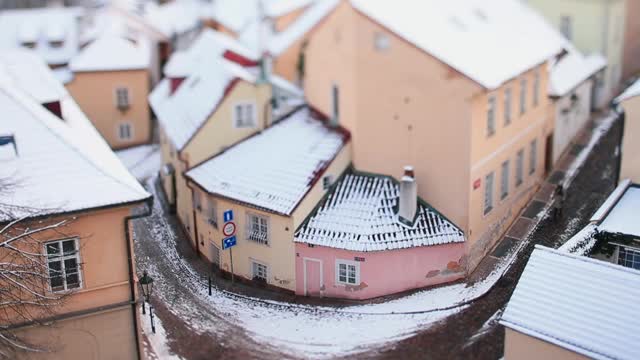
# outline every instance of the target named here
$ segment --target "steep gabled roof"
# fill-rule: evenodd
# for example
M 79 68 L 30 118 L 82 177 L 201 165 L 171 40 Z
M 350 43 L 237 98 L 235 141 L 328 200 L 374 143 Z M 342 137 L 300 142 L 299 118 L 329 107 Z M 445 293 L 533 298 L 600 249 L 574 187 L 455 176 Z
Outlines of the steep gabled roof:
M 569 254 L 537 245 L 534 250 L 503 314 L 500 323 L 509 328 L 594 359 L 637 359 L 640 352 L 640 323 L 637 319 L 640 312 L 640 271 L 589 258 Z
M 117 34 L 106 33 L 93 41 L 78 54 L 70 63 L 70 68 L 73 72 L 116 71 L 147 69 L 150 65 L 150 58 L 151 52 L 148 42 L 140 38 L 140 41 L 134 42 Z
M 3 110 L 3 119 L 0 128 L 0 135 L 14 135 L 18 154 L 6 146 L 0 147 L 1 153 L 0 179 L 11 182 L 11 186 L 0 192 L 0 202 L 3 206 L 0 221 L 26 216 L 50 215 L 131 203 L 147 200 L 150 196 L 127 170 L 111 150 L 71 97 L 57 81 L 43 62 L 30 53 L 22 52 L 0 55 L 0 106 Z M 51 94 L 56 94 L 61 104 L 63 119 L 57 117 L 42 106 L 38 98 L 40 91 L 37 87 L 51 88 Z M 22 80 L 26 77 L 37 77 L 39 84 Z
M 399 195 L 399 184 L 390 177 L 367 174 L 349 171 L 340 179 L 327 196 L 295 233 L 295 242 L 311 244 L 354 251 L 380 251 L 464 242 L 464 236 L 461 230 L 423 201 L 418 202 L 417 215 L 412 225 L 407 225 L 400 221 L 397 214 Z
M 185 175 L 209 193 L 227 198 L 269 211 L 290 216 L 299 203 L 344 146 L 347 139 L 342 131 L 328 127 L 324 121 L 320 120 L 307 108 L 302 108 L 263 131 L 239 143 L 222 153 L 188 171 Z

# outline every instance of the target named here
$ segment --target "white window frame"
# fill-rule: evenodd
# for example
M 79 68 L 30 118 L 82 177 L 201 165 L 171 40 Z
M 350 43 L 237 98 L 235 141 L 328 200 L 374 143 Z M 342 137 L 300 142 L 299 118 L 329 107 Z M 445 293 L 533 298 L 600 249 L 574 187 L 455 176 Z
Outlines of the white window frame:
M 503 200 L 507 198 L 509 194 L 509 190 L 510 168 L 510 162 L 509 160 L 505 160 L 501 165 L 501 177 L 500 196 L 501 200 Z
M 43 244 L 44 248 L 44 253 L 46 258 L 48 282 L 49 291 L 53 293 L 65 292 L 71 290 L 83 289 L 82 265 L 78 238 L 65 238 L 60 240 L 48 241 Z M 77 287 L 69 288 L 67 282 L 67 276 L 64 261 L 75 258 L 77 267 L 78 285 Z M 50 271 L 51 273 L 50 262 L 60 262 L 61 266 L 61 270 L 60 270 L 63 283 L 63 289 L 54 290 L 51 284 L 51 278 Z M 55 243 L 59 244 L 60 255 L 55 257 L 50 258 L 47 250 L 47 246 Z M 64 256 L 63 243 L 67 241 L 74 241 L 75 254 L 65 255 Z
M 634 260 L 631 260 L 631 265 L 633 266 L 626 266 L 626 262 L 621 264 L 620 261 L 621 261 L 620 256 L 620 249 L 624 249 L 625 253 L 630 252 L 628 253 L 633 253 L 632 257 L 636 257 L 640 258 L 640 249 L 631 246 L 627 246 L 615 244 L 617 245 L 616 258 L 616 259 L 615 263 L 621 266 L 623 266 L 629 268 L 634 269 L 633 264 Z
M 526 113 L 527 101 L 527 80 L 526 78 L 522 78 L 521 80 L 520 78 L 520 115 L 522 115 Z
M 114 90 L 114 101 L 117 108 L 122 110 L 130 108 L 132 103 L 132 99 L 131 92 L 129 88 L 125 86 L 117 86 Z M 124 96 L 120 94 L 125 94 Z
M 386 34 L 382 32 L 375 32 L 374 35 L 374 49 L 380 52 L 382 52 L 386 51 L 390 49 L 391 41 L 390 37 Z
M 128 141 L 133 139 L 134 137 L 134 126 L 132 122 L 127 121 L 123 121 L 118 123 L 117 130 L 116 128 L 118 140 L 123 141 Z M 128 129 L 124 132 L 123 129 Z M 123 136 L 123 134 L 127 135 L 128 136 Z
M 537 166 L 537 150 L 538 152 L 537 145 L 537 139 L 533 139 L 530 144 L 530 153 L 529 170 L 529 174 L 531 175 L 535 173 Z
M 485 184 L 484 195 L 483 210 L 484 216 L 488 214 L 493 210 L 494 206 L 494 190 L 495 174 L 493 171 L 485 176 Z
M 250 259 L 251 271 L 251 280 L 255 280 L 256 278 L 255 273 L 256 275 L 255 268 L 258 267 L 264 267 L 265 273 L 264 281 L 269 284 L 269 279 L 270 271 L 269 266 L 265 263 L 254 259 Z
M 516 177 L 515 181 L 516 187 L 517 187 L 523 183 L 524 179 L 524 147 L 517 152 L 516 157 Z
M 246 216 L 247 221 L 246 226 L 246 239 L 253 242 L 263 245 L 270 246 L 270 224 L 269 217 L 249 212 Z M 261 228 L 263 227 L 262 220 L 264 220 L 264 227 L 266 227 L 266 231 L 264 232 L 264 236 L 258 237 L 254 235 L 253 228 L 253 220 L 258 218 L 258 226 Z M 263 233 L 262 229 L 260 229 L 259 235 Z
M 511 87 L 507 87 L 504 92 L 504 126 L 509 126 L 507 125 L 511 124 L 512 118 L 512 91 Z
M 236 102 L 232 108 L 232 114 L 233 124 L 234 128 L 240 129 L 245 128 L 257 128 L 257 112 L 256 103 L 251 101 L 239 101 L 241 102 Z M 246 117 L 247 109 L 251 115 L 251 119 L 247 119 Z M 242 118 L 239 115 L 239 110 L 240 108 L 240 113 L 243 113 Z
M 360 263 L 352 260 L 336 259 L 335 262 L 335 284 L 354 286 L 359 286 L 361 277 L 360 270 Z M 346 281 L 340 281 L 340 265 L 345 265 L 347 273 L 345 277 Z M 355 282 L 353 283 L 349 282 L 349 267 L 353 265 L 355 272 Z
M 487 127 L 486 129 L 487 133 L 487 137 L 491 137 L 491 136 L 495 135 L 496 131 L 496 100 L 495 96 L 490 96 L 487 103 Z

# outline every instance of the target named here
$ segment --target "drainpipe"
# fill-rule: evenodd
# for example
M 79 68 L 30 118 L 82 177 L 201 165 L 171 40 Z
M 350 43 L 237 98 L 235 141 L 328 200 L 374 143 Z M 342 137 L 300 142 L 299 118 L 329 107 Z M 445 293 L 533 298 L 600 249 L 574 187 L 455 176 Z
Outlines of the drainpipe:
M 132 220 L 150 216 L 152 213 L 154 197 L 152 195 L 143 201 L 145 201 L 146 209 L 140 214 L 136 215 L 132 215 L 125 217 L 124 221 L 125 237 L 127 253 L 129 277 L 130 289 L 130 302 L 132 306 L 135 338 L 138 359 L 143 359 L 141 346 L 138 331 L 139 327 L 137 316 L 137 302 L 135 290 L 136 283 L 135 282 L 135 271 L 133 261 L 133 255 L 132 250 L 133 246 L 133 242 L 130 235 L 130 225 Z

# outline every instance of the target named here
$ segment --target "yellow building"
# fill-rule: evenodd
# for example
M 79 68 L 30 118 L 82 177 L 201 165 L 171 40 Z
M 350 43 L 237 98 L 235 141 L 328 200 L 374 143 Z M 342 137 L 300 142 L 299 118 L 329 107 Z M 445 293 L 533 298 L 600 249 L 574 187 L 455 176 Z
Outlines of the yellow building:
M 615 99 L 615 103 L 623 109 L 624 113 L 624 130 L 621 147 L 621 161 L 619 179 L 630 179 L 635 183 L 640 183 L 640 89 L 640 80 L 638 80 Z
M 2 228 L 13 220 L 22 219 L 2 233 L 3 240 L 25 230 L 53 226 L 50 230 L 35 233 L 28 242 L 17 241 L 12 245 L 23 250 L 44 255 L 48 272 L 41 294 L 49 297 L 66 296 L 62 304 L 45 311 L 30 309 L 32 316 L 27 318 L 14 318 L 11 306 L 2 307 L 3 320 L 7 320 L 13 333 L 22 340 L 48 351 L 39 353 L 17 351 L 15 359 L 138 359 L 142 357 L 139 335 L 138 295 L 131 225 L 134 209 L 151 201 L 151 197 L 128 172 L 68 94 L 40 60 L 25 52 L 0 55 L 0 106 L 6 116 L 0 127 L 0 135 L 10 134 L 11 142 L 0 147 L 0 179 L 14 183 L 15 187 L 0 189 L 0 223 Z M 4 260 L 11 250 L 5 248 L 1 250 Z
M 320 115 L 307 108 L 302 108 L 282 118 L 261 132 L 235 145 L 188 171 L 186 175 L 189 186 L 193 189 L 195 228 L 200 253 L 225 272 L 231 272 L 240 277 L 293 291 L 296 287 L 295 265 L 296 259 L 294 233 L 336 180 L 350 164 L 349 134 Z M 223 231 L 226 220 L 231 220 L 238 230 L 235 236 L 237 245 L 229 250 L 224 250 L 223 239 L 231 237 Z M 227 217 L 230 210 L 234 214 L 232 220 Z
M 621 80 L 623 68 L 623 52 L 625 41 L 626 4 L 628 0 L 593 0 L 589 1 L 577 0 L 527 0 L 526 2 L 540 12 L 555 27 L 582 52 L 586 54 L 598 53 L 603 55 L 607 61 L 607 68 L 603 76 L 599 76 L 594 89 L 596 97 L 595 107 L 600 108 L 607 106 L 618 90 Z
M 380 0 L 325 1 L 311 8 L 284 32 L 272 40 L 270 48 L 275 57 L 274 70 L 291 81 L 303 75 L 305 95 L 311 105 L 330 115 L 351 132 L 353 139 L 353 159 L 356 169 L 400 177 L 400 164 L 414 164 L 420 195 L 463 230 L 467 239 L 467 268 L 471 271 L 506 230 L 530 198 L 553 161 L 553 109 L 548 98 L 549 61 L 560 53 L 562 44 L 550 35 L 550 28 L 532 11 L 517 1 L 436 2 L 432 1 L 400 5 Z
M 149 92 L 150 76 L 149 72 L 151 51 L 148 42 L 142 38 L 129 39 L 116 34 L 107 33 L 99 37 L 84 48 L 79 55 L 71 61 L 70 68 L 73 73 L 73 80 L 67 84 L 67 88 L 83 111 L 87 114 L 103 137 L 113 149 L 120 149 L 150 142 L 152 134 L 151 118 L 147 98 Z

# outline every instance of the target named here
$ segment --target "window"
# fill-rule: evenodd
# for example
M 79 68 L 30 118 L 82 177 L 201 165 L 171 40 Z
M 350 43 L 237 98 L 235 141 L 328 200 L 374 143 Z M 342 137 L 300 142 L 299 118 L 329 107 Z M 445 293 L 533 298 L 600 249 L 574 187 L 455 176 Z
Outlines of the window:
M 133 127 L 131 123 L 127 122 L 123 122 L 118 125 L 118 139 L 121 140 L 128 140 L 132 139 L 133 135 Z
M 335 124 L 339 123 L 339 90 L 338 86 L 334 84 L 332 87 L 332 101 L 333 119 L 332 119 Z
M 235 105 L 233 114 L 234 124 L 235 128 L 252 128 L 256 127 L 256 122 L 255 105 L 252 103 L 240 103 Z
M 201 194 L 197 191 L 194 190 L 192 195 L 193 203 L 194 208 L 198 210 L 198 211 L 202 211 L 201 196 Z
M 506 126 L 510 124 L 511 122 L 511 88 L 506 88 L 504 94 L 504 125 Z
M 569 40 L 573 39 L 572 38 L 572 29 L 571 18 L 572 17 L 564 15 L 566 16 L 561 16 L 560 21 L 560 31 L 563 35 L 563 36 Z
M 79 288 L 81 287 L 81 281 L 79 269 L 79 256 L 77 238 L 50 242 L 45 244 L 49 277 L 49 282 L 51 291 L 62 291 Z
M 533 106 L 537 106 L 539 102 L 540 81 L 540 73 L 538 69 L 534 74 L 534 80 L 533 99 Z
M 62 48 L 64 45 L 64 40 L 50 40 L 49 43 L 50 47 L 55 48 Z
M 268 276 L 268 267 L 264 264 L 253 261 L 252 262 L 252 279 L 260 281 L 267 282 Z
M 518 186 L 523 183 L 524 171 L 524 149 L 520 149 L 517 154 L 516 161 L 516 186 Z
M 336 284 L 353 285 L 360 285 L 360 264 L 357 262 L 345 260 L 336 260 Z
M 267 245 L 269 244 L 268 237 L 268 219 L 265 217 L 252 214 L 248 214 L 248 222 L 247 239 L 261 244 Z
M 505 199 L 508 195 L 509 191 L 509 173 L 510 167 L 508 159 L 507 161 L 503 162 L 501 168 L 501 199 Z
M 374 34 L 374 45 L 376 50 L 380 51 L 384 51 L 389 49 L 390 47 L 390 40 L 389 38 L 386 34 L 378 32 Z
M 627 267 L 640 270 L 640 251 L 629 248 L 622 246 L 618 246 L 618 264 Z
M 36 41 L 23 41 L 22 44 L 22 46 L 26 48 L 33 49 L 35 48 L 37 44 Z
M 526 94 L 527 86 L 527 81 L 524 77 L 520 82 L 520 114 L 524 114 L 526 111 L 526 104 L 527 92 Z
M 210 224 L 216 228 L 218 227 L 217 218 L 217 205 L 214 199 L 209 198 L 208 201 L 208 215 L 207 213 L 209 225 Z
M 494 177 L 494 173 L 492 172 L 486 176 L 485 178 L 485 182 L 484 205 L 484 213 L 485 215 L 489 213 L 493 208 L 493 197 Z
M 532 174 L 535 172 L 537 163 L 537 139 L 535 139 L 531 142 L 530 147 L 530 156 L 529 173 Z
M 119 87 L 117 88 L 116 89 L 116 105 L 119 109 L 123 110 L 128 108 L 130 106 L 129 89 L 125 87 Z
M 495 134 L 495 97 L 491 96 L 488 101 L 487 118 L 487 136 L 489 137 Z
M 333 182 L 333 176 L 331 175 L 327 175 L 323 177 L 323 189 L 326 190 L 330 188 Z

